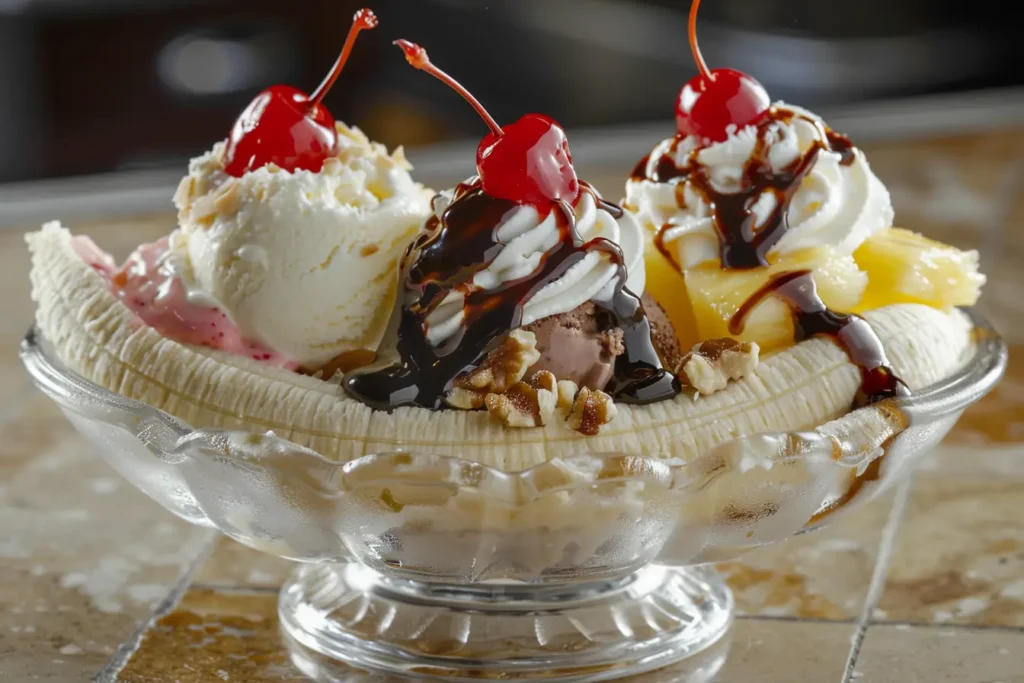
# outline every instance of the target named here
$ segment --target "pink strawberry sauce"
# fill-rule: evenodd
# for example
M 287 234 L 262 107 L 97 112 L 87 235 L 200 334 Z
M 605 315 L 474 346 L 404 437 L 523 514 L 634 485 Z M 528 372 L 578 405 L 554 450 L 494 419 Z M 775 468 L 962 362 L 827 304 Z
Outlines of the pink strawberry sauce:
M 225 313 L 215 306 L 204 306 L 189 300 L 188 289 L 171 267 L 165 257 L 168 251 L 168 241 L 166 237 L 154 243 L 145 244 L 136 249 L 120 267 L 88 237 L 76 236 L 71 243 L 77 254 L 109 283 L 112 291 L 142 322 L 168 338 L 186 344 L 208 347 L 251 358 L 266 364 L 296 371 L 298 364 L 258 342 L 245 338 Z

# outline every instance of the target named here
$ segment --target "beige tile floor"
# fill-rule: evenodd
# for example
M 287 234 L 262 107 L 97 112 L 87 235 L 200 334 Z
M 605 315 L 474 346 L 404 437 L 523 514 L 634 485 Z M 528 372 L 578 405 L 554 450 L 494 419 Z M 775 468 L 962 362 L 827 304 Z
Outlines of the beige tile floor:
M 980 248 L 989 282 L 983 307 L 1014 343 L 1010 376 L 996 392 L 966 415 L 956 430 L 909 481 L 824 530 L 755 552 L 723 569 L 733 587 L 741 614 L 727 642 L 703 660 L 642 677 L 646 683 L 679 683 L 697 666 L 721 668 L 715 680 L 730 683 L 997 683 L 1024 682 L 1024 333 L 1021 296 L 1024 274 L 1024 130 L 1008 135 L 972 136 L 869 148 L 873 166 L 891 188 L 902 224 L 956 244 Z M 18 233 L 0 236 L 0 681 L 163 683 L 303 681 L 278 639 L 274 591 L 290 570 L 287 563 L 257 553 L 172 517 L 120 479 L 78 438 L 55 407 L 31 387 L 16 358 L 16 347 L 32 316 L 24 247 Z M 174 222 L 168 214 L 83 227 L 119 256 L 136 243 L 166 232 Z M 617 178 L 597 182 L 613 197 Z

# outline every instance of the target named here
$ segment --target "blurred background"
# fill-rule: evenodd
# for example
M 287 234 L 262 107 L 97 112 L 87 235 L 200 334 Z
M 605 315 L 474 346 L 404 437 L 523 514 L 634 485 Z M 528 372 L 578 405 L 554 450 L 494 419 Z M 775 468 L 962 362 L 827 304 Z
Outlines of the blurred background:
M 25 249 L 20 233 L 53 219 L 91 236 L 120 259 L 139 243 L 170 232 L 177 222 L 171 199 L 189 160 L 226 136 L 237 116 L 259 90 L 283 82 L 310 93 L 332 67 L 357 9 L 369 3 L 380 18 L 380 28 L 361 36 L 350 63 L 324 102 L 338 119 L 354 124 L 390 147 L 404 144 L 418 180 L 440 190 L 473 174 L 475 148 L 487 129 L 471 107 L 442 83 L 410 67 L 392 41 L 402 36 L 424 45 L 436 63 L 462 82 L 505 124 L 530 111 L 547 113 L 566 126 L 577 171 L 614 202 L 622 198 L 626 175 L 657 142 L 674 134 L 674 104 L 680 87 L 697 73 L 687 41 L 687 0 L 0 0 L 0 286 L 6 293 L 27 288 Z M 1024 342 L 1024 299 L 1021 295 L 1024 232 L 1024 3 L 995 0 L 702 0 L 699 39 L 709 65 L 738 68 L 760 79 L 774 99 L 808 106 L 861 147 L 892 196 L 898 225 L 959 247 L 978 250 L 988 282 L 980 307 L 1011 338 Z
M 134 169 L 175 168 L 226 134 L 238 113 L 260 88 L 286 82 L 310 92 L 332 65 L 359 0 L 0 0 L 0 182 L 61 178 Z M 433 79 L 408 67 L 390 39 L 405 36 L 426 46 L 435 62 L 464 82 L 501 121 L 511 121 L 526 111 L 546 111 L 570 129 L 653 123 L 670 133 L 675 94 L 695 72 L 686 37 L 687 0 L 378 0 L 372 3 L 382 27 L 361 39 L 349 67 L 325 102 L 338 119 L 354 123 L 382 142 L 416 148 L 483 135 L 484 125 L 461 99 Z M 1018 45 L 1023 22 L 1018 4 L 981 0 L 706 0 L 701 8 L 700 39 L 709 64 L 739 68 L 755 75 L 775 98 L 830 109 L 926 94 L 1007 90 L 1024 83 L 1024 63 Z

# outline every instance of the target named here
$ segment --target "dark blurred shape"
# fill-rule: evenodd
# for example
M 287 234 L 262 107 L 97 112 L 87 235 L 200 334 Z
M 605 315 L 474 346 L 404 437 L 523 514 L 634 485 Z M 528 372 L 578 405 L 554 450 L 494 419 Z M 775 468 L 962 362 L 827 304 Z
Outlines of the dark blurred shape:
M 263 87 L 282 81 L 310 91 L 335 59 L 354 11 L 368 0 L 308 0 L 290 3 L 268 0 L 23 0 L 0 5 L 0 181 L 102 172 L 139 166 L 179 164 L 225 135 L 238 112 Z M 501 121 L 511 121 L 528 111 L 544 111 L 569 128 L 664 119 L 669 129 L 677 89 L 695 73 L 686 40 L 687 0 L 384 0 L 370 3 L 381 19 L 381 28 L 361 39 L 352 60 L 326 102 L 338 119 L 354 123 L 385 143 L 412 146 L 485 133 L 475 113 L 443 85 L 408 67 L 390 40 L 403 36 L 423 44 L 436 62 L 468 86 Z M 772 97 L 814 107 L 917 94 L 1014 86 L 1024 83 L 1024 64 L 1013 45 L 1022 22 L 1018 4 L 941 0 L 706 0 L 701 8 L 700 35 L 705 55 L 712 66 L 731 66 L 751 73 L 767 87 Z

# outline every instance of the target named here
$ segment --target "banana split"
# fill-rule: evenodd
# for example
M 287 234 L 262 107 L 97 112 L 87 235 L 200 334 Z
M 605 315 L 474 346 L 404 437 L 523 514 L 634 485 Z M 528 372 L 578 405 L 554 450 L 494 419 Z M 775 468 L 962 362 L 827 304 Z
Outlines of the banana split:
M 694 2 L 690 40 L 702 74 L 684 87 L 677 102 L 676 131 L 636 165 L 621 205 L 610 202 L 576 173 L 565 131 L 550 117 L 533 113 L 503 127 L 416 44 L 397 41 L 410 63 L 453 87 L 479 112 L 491 130 L 478 146 L 476 175 L 454 188 L 435 193 L 416 182 L 400 149 L 392 152 L 332 118 L 320 100 L 337 78 L 359 32 L 377 25 L 372 13 L 362 9 L 334 69 L 312 96 L 283 85 L 264 90 L 243 113 L 226 140 L 193 161 L 175 196 L 180 227 L 162 241 L 141 247 L 120 267 L 96 245 L 53 222 L 29 236 L 38 327 L 68 367 L 97 384 L 170 413 L 194 427 L 271 432 L 340 462 L 375 453 L 411 451 L 457 457 L 514 472 L 580 453 L 627 453 L 686 462 L 741 435 L 809 429 L 863 406 L 921 389 L 953 373 L 971 355 L 971 325 L 956 308 L 975 304 L 983 282 L 976 253 L 961 251 L 894 227 L 891 200 L 860 149 L 810 111 L 771 100 L 754 78 L 728 69 L 708 70 L 696 46 Z

